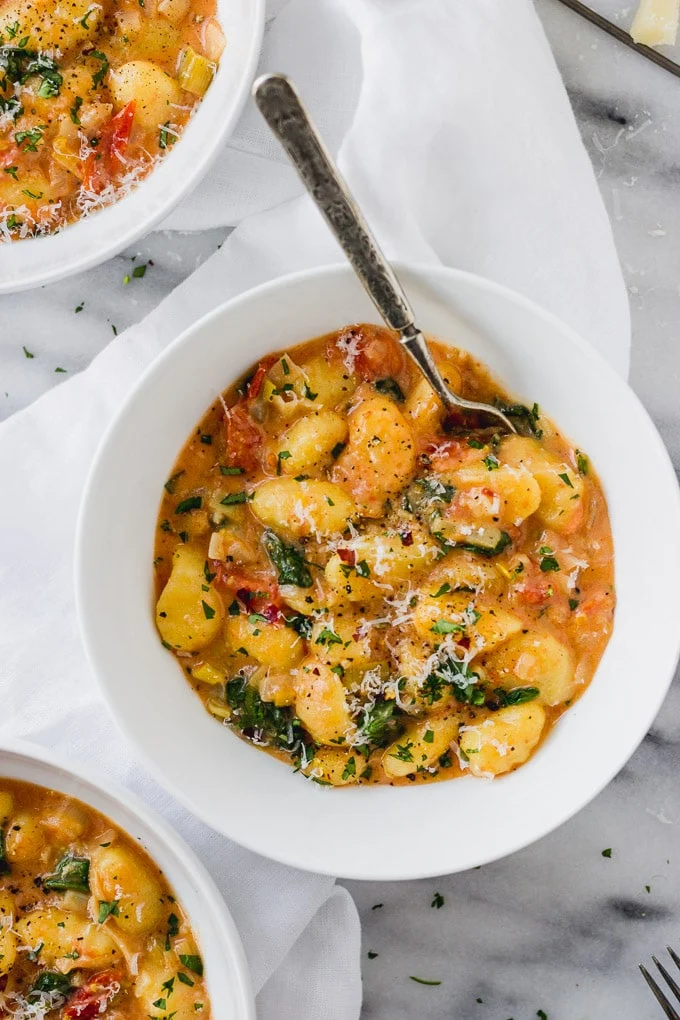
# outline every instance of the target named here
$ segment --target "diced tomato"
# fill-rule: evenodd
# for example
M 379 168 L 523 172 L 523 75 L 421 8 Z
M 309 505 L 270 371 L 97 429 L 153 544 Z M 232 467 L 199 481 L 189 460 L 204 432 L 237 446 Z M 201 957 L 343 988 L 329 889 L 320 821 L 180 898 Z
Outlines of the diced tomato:
M 253 400 L 260 395 L 266 374 L 272 366 L 279 358 L 275 355 L 269 355 L 260 362 L 248 386 L 247 395 L 247 400 Z
M 404 350 L 389 331 L 381 327 L 366 325 L 361 325 L 342 331 L 337 340 L 337 345 L 342 353 L 346 347 L 356 350 L 355 369 L 362 379 L 369 381 L 390 377 L 398 380 L 405 370 L 407 362 L 407 356 Z
M 356 552 L 351 549 L 341 547 L 337 549 L 337 553 L 340 560 L 347 565 L 354 566 L 356 562 Z
M 547 575 L 540 572 L 534 565 L 526 566 L 524 570 L 518 577 L 515 589 L 521 601 L 528 605 L 540 605 L 548 601 L 551 597 L 550 593 L 551 583 Z
M 135 111 L 135 101 L 132 100 L 109 121 L 102 131 L 98 144 L 86 158 L 83 165 L 83 186 L 87 192 L 100 193 L 124 165 L 123 156 L 128 147 Z
M 454 470 L 460 467 L 468 457 L 469 447 L 461 441 L 453 439 L 440 442 L 432 441 L 426 445 L 425 451 L 429 457 L 431 467 L 436 471 Z
M 231 407 L 226 418 L 227 461 L 232 465 L 241 467 L 246 470 L 257 470 L 260 466 L 260 460 L 263 444 L 263 436 L 262 431 L 250 414 L 247 403 L 242 401 Z
M 214 583 L 217 589 L 237 598 L 248 610 L 274 616 L 279 613 L 282 603 L 277 582 L 271 574 L 248 572 L 246 570 L 220 560 L 209 560 L 210 571 L 216 575 Z
M 121 990 L 123 976 L 120 971 L 114 969 L 97 973 L 70 997 L 68 1004 L 63 1008 L 62 1013 L 64 1020 L 90 1020 L 105 1013 L 106 1009 Z
M 4 170 L 6 168 L 16 164 L 21 151 L 15 145 L 11 145 L 5 149 L 0 150 L 0 169 Z

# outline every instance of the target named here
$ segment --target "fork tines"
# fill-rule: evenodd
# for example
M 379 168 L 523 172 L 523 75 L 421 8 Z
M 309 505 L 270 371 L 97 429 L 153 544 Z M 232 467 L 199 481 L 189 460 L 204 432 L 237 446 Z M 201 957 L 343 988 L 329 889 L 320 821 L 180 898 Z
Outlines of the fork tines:
M 645 966 L 640 965 L 640 970 L 644 978 L 665 1014 L 671 1020 L 680 1020 L 680 1014 L 654 979 L 649 973 Z M 680 1002 L 680 985 L 657 958 L 653 956 L 653 961 L 677 1001 Z M 680 970 L 680 956 L 668 945 L 667 951 L 676 967 Z

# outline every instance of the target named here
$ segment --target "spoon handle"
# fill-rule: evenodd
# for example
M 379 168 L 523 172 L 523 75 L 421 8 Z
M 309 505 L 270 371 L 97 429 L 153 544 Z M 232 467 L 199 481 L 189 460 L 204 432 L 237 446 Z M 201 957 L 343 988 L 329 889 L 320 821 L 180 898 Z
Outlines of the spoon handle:
M 322 140 L 310 121 L 294 86 L 283 74 L 263 75 L 255 84 L 253 94 L 259 109 L 291 160 L 350 262 L 387 324 L 399 332 L 412 328 L 416 333 L 413 311 L 393 271 L 333 162 Z
M 445 407 L 481 412 L 500 420 L 508 431 L 514 431 L 514 427 L 503 413 L 492 406 L 463 399 L 451 391 L 442 377 L 431 355 L 424 337 L 415 324 L 413 310 L 393 270 L 389 264 L 311 121 L 292 83 L 283 74 L 262 75 L 254 84 L 253 95 L 260 111 L 297 170 L 310 195 L 323 215 L 353 268 L 387 324 L 400 334 L 401 342 L 423 373 Z

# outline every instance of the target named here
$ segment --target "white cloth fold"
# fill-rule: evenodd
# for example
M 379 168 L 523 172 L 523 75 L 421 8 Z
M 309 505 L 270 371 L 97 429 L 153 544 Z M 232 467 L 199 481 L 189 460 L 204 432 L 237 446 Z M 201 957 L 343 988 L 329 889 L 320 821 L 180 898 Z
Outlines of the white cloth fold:
M 268 29 L 261 68 L 284 70 L 294 76 L 388 254 L 406 259 L 447 263 L 480 272 L 530 295 L 574 325 L 626 373 L 629 337 L 627 302 L 605 213 L 558 75 L 529 0 L 292 0 L 281 4 Z M 197 822 L 147 776 L 107 716 L 84 658 L 74 614 L 72 568 L 75 521 L 84 480 L 103 430 L 146 364 L 199 316 L 244 289 L 281 273 L 340 258 L 339 251 L 252 107 L 211 175 L 165 224 L 190 230 L 222 223 L 240 224 L 223 247 L 144 321 L 115 340 L 86 371 L 51 392 L 0 427 L 0 705 L 0 739 L 21 736 L 92 762 L 136 791 L 172 822 L 201 855 L 224 893 L 244 940 L 263 1020 L 356 1020 L 360 1011 L 359 925 L 351 897 L 327 878 L 300 873 L 244 851 Z

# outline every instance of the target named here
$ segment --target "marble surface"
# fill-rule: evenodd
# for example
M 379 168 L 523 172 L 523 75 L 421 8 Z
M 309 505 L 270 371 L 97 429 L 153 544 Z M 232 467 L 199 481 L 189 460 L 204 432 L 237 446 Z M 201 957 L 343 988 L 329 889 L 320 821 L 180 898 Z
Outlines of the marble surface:
M 465 874 L 402 884 L 348 883 L 362 915 L 365 1017 L 380 1020 L 527 1020 L 545 1015 L 551 1020 L 653 1020 L 660 1015 L 637 971 L 637 965 L 673 941 L 680 950 L 680 788 L 677 781 L 680 740 L 680 691 L 675 686 L 647 739 L 620 775 L 588 808 L 547 838 L 508 859 Z M 617 44 L 553 0 L 535 0 L 571 98 L 611 219 L 630 296 L 633 319 L 632 383 L 659 427 L 677 465 L 680 461 L 680 343 L 680 191 L 680 82 Z M 6 417 L 86 364 L 114 335 L 142 317 L 217 248 L 227 233 L 224 229 L 195 234 L 158 232 L 113 260 L 64 284 L 0 300 L 0 417 Z M 627 25 L 634 5 L 614 0 L 597 0 L 597 8 Z M 150 262 L 144 278 L 123 282 L 134 263 Z M 644 631 L 640 630 L 640 696 L 644 698 Z M 430 987 L 410 980 L 411 975 L 442 983 Z M 444 899 L 441 907 L 433 906 L 436 892 Z

